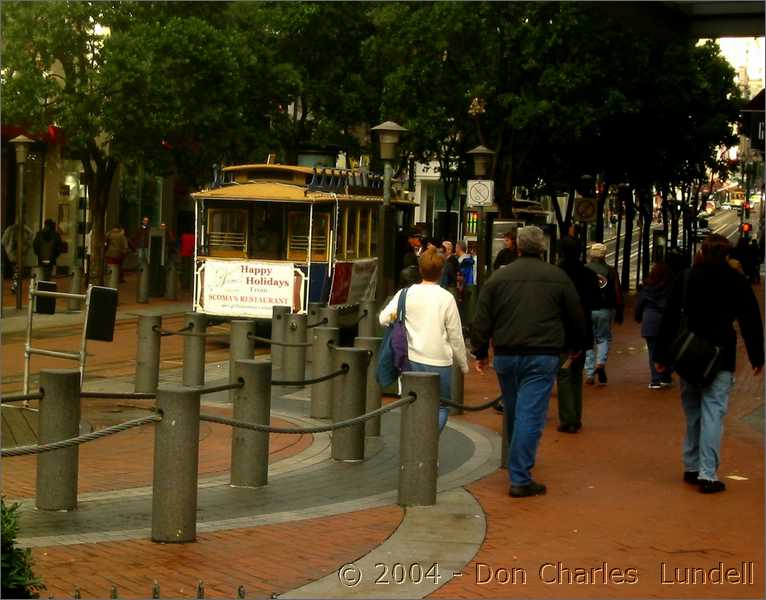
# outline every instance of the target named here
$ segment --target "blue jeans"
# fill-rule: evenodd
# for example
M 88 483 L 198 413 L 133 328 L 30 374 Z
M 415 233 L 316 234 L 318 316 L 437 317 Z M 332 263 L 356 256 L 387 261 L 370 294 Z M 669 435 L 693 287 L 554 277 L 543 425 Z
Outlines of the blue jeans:
M 451 392 L 452 366 L 437 366 L 409 361 L 410 365 L 410 370 L 416 372 L 424 372 L 435 373 L 440 376 L 440 399 L 451 400 Z M 441 432 L 446 425 L 449 414 L 449 407 L 440 404 L 439 411 L 439 431 Z
M 733 373 L 729 371 L 720 371 L 710 385 L 703 388 L 681 380 L 681 396 L 687 422 L 686 435 L 684 440 L 683 457 L 685 471 L 699 472 L 699 479 L 717 480 L 717 470 L 719 463 L 720 445 L 723 432 L 723 419 L 727 412 L 728 398 L 733 382 Z
M 647 346 L 651 380 L 651 384 L 670 383 L 672 379 L 671 376 L 672 372 L 670 368 L 666 366 L 666 370 L 661 373 L 657 372 L 655 365 L 655 358 L 657 342 L 657 337 L 653 336 L 644 338 Z
M 559 367 L 560 359 L 558 355 L 496 355 L 493 364 L 497 374 L 503 398 L 508 437 L 508 467 L 511 483 L 515 485 L 525 485 L 531 482 L 530 470 L 534 467 L 536 452 L 545 422 L 550 397 Z
M 607 361 L 610 342 L 612 338 L 611 330 L 612 312 L 610 309 L 599 309 L 591 311 L 592 322 L 592 326 L 594 337 L 594 346 L 595 350 L 591 349 L 586 352 L 585 367 L 586 376 L 593 377 L 596 365 L 605 365 Z

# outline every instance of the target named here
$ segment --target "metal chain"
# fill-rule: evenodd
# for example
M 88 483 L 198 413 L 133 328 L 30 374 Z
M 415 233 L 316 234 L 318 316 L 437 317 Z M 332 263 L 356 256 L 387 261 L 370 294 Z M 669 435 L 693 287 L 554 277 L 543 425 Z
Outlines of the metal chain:
M 227 332 L 209 332 L 199 333 L 181 330 L 175 331 L 171 331 L 159 328 L 155 325 L 152 329 L 157 332 L 162 336 L 176 335 L 184 337 L 227 337 L 231 334 Z
M 275 341 L 268 338 L 263 337 L 248 333 L 248 339 L 250 339 L 264 343 L 273 345 L 289 347 L 310 347 L 314 344 L 311 342 L 304 342 L 292 343 Z
M 315 323 L 306 325 L 307 329 L 317 327 L 328 323 L 328 319 L 326 318 L 322 318 L 321 320 Z
M 350 368 L 348 364 L 343 364 L 340 369 L 331 373 L 311 379 L 295 381 L 272 380 L 271 383 L 274 386 L 291 386 L 308 385 L 322 382 L 333 378 L 348 372 Z
M 461 404 L 446 400 L 442 399 L 439 400 L 440 403 L 450 407 L 461 409 L 465 411 L 479 411 L 487 409 L 497 405 L 502 398 L 501 396 L 486 403 L 478 405 L 471 405 Z
M 9 457 L 36 454 L 65 448 L 77 445 L 121 432 L 131 428 L 162 420 L 162 414 L 154 414 L 148 416 L 139 418 L 83 435 L 68 439 L 41 445 L 29 446 L 23 446 L 0 450 L 0 457 Z
M 306 427 L 302 428 L 278 427 L 268 425 L 249 423 L 228 418 L 204 414 L 200 414 L 200 420 L 251 430 L 270 433 L 297 434 L 309 434 L 327 432 L 351 426 L 363 422 L 410 403 L 416 400 L 416 395 L 412 393 L 390 404 L 360 416 L 330 424 L 312 427 Z
M 41 389 L 39 392 L 34 392 L 25 394 L 21 394 L 1 395 L 0 398 L 3 403 L 8 403 L 24 401 L 35 400 L 42 400 L 44 397 L 44 393 Z
M 123 392 L 113 392 L 83 391 L 79 394 L 81 398 L 91 398 L 114 399 L 132 399 L 136 400 L 143 399 L 152 399 L 156 398 L 156 393 Z

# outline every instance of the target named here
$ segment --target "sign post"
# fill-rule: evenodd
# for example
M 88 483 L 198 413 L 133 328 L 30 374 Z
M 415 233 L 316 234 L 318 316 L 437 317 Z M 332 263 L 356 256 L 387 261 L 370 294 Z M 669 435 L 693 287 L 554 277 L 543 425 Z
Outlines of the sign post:
M 493 204 L 494 192 L 494 180 L 468 180 L 467 187 L 466 207 L 474 208 L 478 209 L 479 217 L 477 228 L 477 283 L 480 287 L 484 281 L 487 273 L 487 229 L 485 208 Z

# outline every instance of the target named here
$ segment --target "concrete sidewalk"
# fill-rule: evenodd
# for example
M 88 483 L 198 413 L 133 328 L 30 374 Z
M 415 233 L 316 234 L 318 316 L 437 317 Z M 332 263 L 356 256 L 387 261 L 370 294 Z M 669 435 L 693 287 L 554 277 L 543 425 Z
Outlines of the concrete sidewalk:
M 51 595 L 70 597 L 78 585 L 83 597 L 106 597 L 114 584 L 122 597 L 147 597 L 156 579 L 164 597 L 195 597 L 197 581 L 202 580 L 208 597 L 233 597 L 239 584 L 246 587 L 248 597 L 346 597 L 538 598 L 663 597 L 763 598 L 764 515 L 763 378 L 753 376 L 740 346 L 736 384 L 730 403 L 719 473 L 728 486 L 726 493 L 707 496 L 681 481 L 681 444 L 685 424 L 677 389 L 648 390 L 648 359 L 637 325 L 629 320 L 617 327 L 608 365 L 609 385 L 585 387 L 584 430 L 575 435 L 558 433 L 555 393 L 533 475 L 548 486 L 548 495 L 524 499 L 509 499 L 507 472 L 498 468 L 500 416 L 491 410 L 452 417 L 440 445 L 440 492 L 438 507 L 404 511 L 395 505 L 395 471 L 399 461 L 396 413 L 384 419 L 384 438 L 369 443 L 369 459 L 359 465 L 334 463 L 329 458 L 329 436 L 307 436 L 297 443 L 273 439 L 281 455 L 272 457 L 272 481 L 260 490 L 234 490 L 226 486 L 231 430 L 207 423 L 201 432 L 200 532 L 196 544 L 151 544 L 146 531 L 148 490 L 151 480 L 151 428 L 145 427 L 81 447 L 81 508 L 74 513 L 41 513 L 28 508 L 34 485 L 34 458 L 15 458 L 3 460 L 3 494 L 24 501 L 21 537 L 30 547 Z M 498 395 L 495 376 L 466 376 L 465 403 L 478 404 Z M 94 409 L 94 427 L 125 420 L 151 403 L 124 406 L 105 403 Z M 306 402 L 296 397 L 275 404 L 275 418 L 292 423 L 308 423 Z M 700 583 L 720 565 L 733 571 L 728 583 Z M 108 389 L 128 389 L 130 378 L 118 381 L 104 377 L 90 384 Z M 228 399 L 223 394 L 204 410 L 229 414 Z M 225 379 L 226 363 L 209 366 L 209 379 Z

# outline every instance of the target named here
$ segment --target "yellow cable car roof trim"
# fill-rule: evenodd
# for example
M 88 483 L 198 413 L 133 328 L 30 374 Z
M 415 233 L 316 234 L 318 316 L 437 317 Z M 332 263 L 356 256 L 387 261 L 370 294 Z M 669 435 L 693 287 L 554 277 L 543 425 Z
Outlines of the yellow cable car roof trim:
M 350 195 L 339 193 L 317 192 L 311 192 L 304 186 L 286 183 L 268 182 L 254 182 L 242 184 L 232 184 L 213 189 L 204 190 L 191 194 L 196 199 L 237 201 L 276 201 L 314 203 L 332 202 L 336 200 L 345 202 L 354 201 L 376 203 L 382 203 L 382 198 L 378 196 Z

